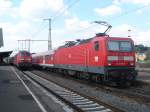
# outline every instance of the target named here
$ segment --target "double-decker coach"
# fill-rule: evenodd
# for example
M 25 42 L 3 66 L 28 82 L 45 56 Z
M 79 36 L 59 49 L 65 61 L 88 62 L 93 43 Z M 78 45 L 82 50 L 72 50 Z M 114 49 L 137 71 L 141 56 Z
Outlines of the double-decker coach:
M 38 67 L 46 68 L 50 68 L 54 66 L 54 58 L 53 60 L 54 52 L 52 51 L 49 51 L 40 53 L 34 54 L 32 54 L 32 62 L 33 66 Z

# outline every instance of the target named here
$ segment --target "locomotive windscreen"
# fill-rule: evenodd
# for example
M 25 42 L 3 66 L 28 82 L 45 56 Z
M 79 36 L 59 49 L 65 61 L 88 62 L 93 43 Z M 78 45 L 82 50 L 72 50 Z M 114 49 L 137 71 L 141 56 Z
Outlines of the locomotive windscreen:
M 21 56 L 30 56 L 32 55 L 28 52 L 21 52 Z
M 119 51 L 128 52 L 132 51 L 133 47 L 132 48 L 132 43 L 129 41 L 108 41 L 108 50 L 113 51 Z

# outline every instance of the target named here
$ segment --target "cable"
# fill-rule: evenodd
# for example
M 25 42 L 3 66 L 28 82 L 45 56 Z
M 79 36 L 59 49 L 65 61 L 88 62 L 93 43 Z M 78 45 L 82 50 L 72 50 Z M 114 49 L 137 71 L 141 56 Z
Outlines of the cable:
M 148 5 L 144 5 L 144 6 L 133 9 L 126 12 L 117 16 L 110 19 L 111 20 L 117 19 L 128 14 L 136 11 L 140 9 L 142 9 L 146 7 L 150 6 L 150 4 L 146 4 Z
M 44 25 L 43 27 L 39 29 L 33 34 L 32 33 L 32 37 L 34 37 L 38 35 L 40 34 L 38 33 L 42 33 L 40 32 L 44 31 L 44 29 L 48 28 L 46 26 L 48 25 Z
M 61 10 L 63 11 L 55 15 L 52 19 L 54 20 L 58 17 L 64 13 L 64 11 L 70 8 L 78 2 L 81 0 L 75 0 L 75 1 L 71 3 L 68 7 L 63 10 Z
M 64 11 L 70 8 L 75 4 L 80 1 L 78 0 L 76 0 L 70 4 L 67 8 L 62 7 L 58 10 L 53 18 L 53 21 L 57 19 L 58 17 L 64 13 Z M 146 5 L 145 5 L 141 7 L 136 8 L 132 10 L 126 12 L 118 16 L 114 17 L 110 19 L 107 20 L 111 21 L 115 19 L 117 19 L 128 14 L 136 11 L 140 9 L 142 9 L 150 5 L 150 4 Z M 32 35 L 34 38 L 37 34 L 41 33 L 45 28 L 46 30 L 46 24 L 45 26 L 41 28 L 38 30 L 33 34 Z M 85 31 L 90 28 L 95 26 L 92 26 L 94 25 L 90 26 L 81 30 L 73 32 L 76 33 L 77 33 Z
M 90 25 L 92 26 L 88 26 L 87 28 L 84 28 L 80 30 L 73 32 L 74 33 L 78 33 L 88 30 L 88 29 L 93 27 L 97 25 Z M 109 3 L 104 5 L 100 8 L 103 8 L 109 5 L 111 5 L 111 3 Z
M 60 16 L 62 13 L 63 15 L 63 13 L 65 10 L 71 8 L 74 4 L 78 2 L 80 0 L 75 0 L 75 1 L 71 3 L 68 7 L 64 9 L 65 8 L 63 7 L 62 7 L 58 10 L 53 18 L 53 20 Z M 37 30 L 34 34 L 29 34 L 33 37 L 34 37 L 40 33 L 45 29 L 46 29 L 47 24 L 46 26 L 45 24 L 45 26 Z M 61 9 L 63 9 L 63 11 L 63 12 L 60 11 L 62 11 Z M 69 1 L 70 0 L 68 0 L 67 4 Z
M 80 30 L 73 32 L 73 34 L 78 33 L 84 32 L 85 31 L 97 25 L 95 24 L 96 25 L 92 25 L 86 28 L 84 28 Z
M 59 11 L 58 9 L 57 12 L 51 17 L 54 17 L 59 14 L 63 9 L 64 11 L 64 7 L 63 5 L 60 9 L 59 7 Z M 67 4 L 71 1 L 69 0 L 65 3 Z

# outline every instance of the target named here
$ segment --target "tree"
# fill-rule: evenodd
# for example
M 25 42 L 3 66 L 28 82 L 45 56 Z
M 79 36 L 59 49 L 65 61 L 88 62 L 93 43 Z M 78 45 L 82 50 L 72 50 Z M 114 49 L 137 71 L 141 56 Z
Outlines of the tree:
M 145 47 L 144 45 L 135 45 L 135 51 L 138 53 L 143 53 L 147 52 L 148 48 L 149 47 Z
M 148 48 L 147 52 L 147 56 L 146 60 L 150 60 L 150 48 Z

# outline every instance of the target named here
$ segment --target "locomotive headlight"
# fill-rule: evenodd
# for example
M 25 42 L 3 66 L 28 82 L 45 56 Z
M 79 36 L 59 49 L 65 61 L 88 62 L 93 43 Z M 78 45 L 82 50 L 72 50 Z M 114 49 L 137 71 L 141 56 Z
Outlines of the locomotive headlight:
M 108 56 L 107 59 L 109 61 L 114 61 L 118 60 L 118 56 Z
M 25 59 L 23 58 L 19 59 L 22 61 Z
M 135 64 L 132 62 L 129 64 L 132 66 Z
M 108 66 L 111 66 L 111 63 L 108 63 Z

